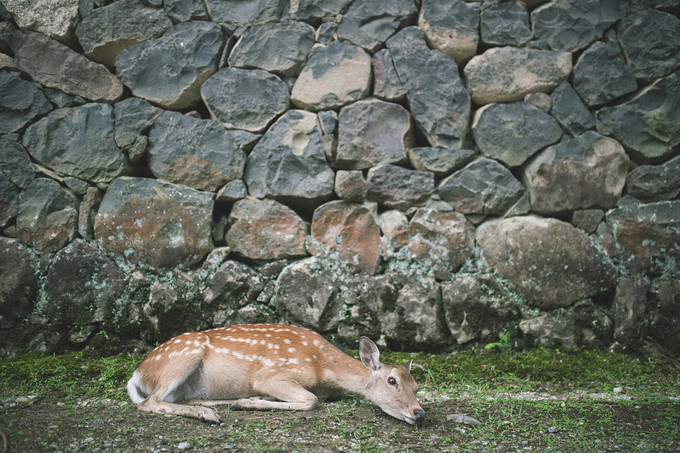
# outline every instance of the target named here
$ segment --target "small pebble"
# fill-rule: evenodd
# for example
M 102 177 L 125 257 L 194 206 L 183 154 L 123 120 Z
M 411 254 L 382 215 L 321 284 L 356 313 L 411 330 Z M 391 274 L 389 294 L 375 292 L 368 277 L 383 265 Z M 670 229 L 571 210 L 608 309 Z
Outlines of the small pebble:
M 556 433 L 558 430 L 556 426 L 552 426 L 548 428 L 548 432 L 551 433 Z
M 180 450 L 188 450 L 191 446 L 189 442 L 183 441 L 178 444 L 177 447 Z

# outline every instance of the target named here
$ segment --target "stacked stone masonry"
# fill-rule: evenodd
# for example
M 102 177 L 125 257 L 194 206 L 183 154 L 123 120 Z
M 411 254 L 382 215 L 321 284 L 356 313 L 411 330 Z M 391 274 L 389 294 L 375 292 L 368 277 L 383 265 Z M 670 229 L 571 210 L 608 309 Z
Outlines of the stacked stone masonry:
M 680 309 L 680 0 L 534 0 L 523 2 L 488 0 L 35 0 L 0 0 L 0 351 L 136 350 L 184 331 L 236 323 L 282 321 L 306 325 L 353 347 L 361 334 L 397 349 L 438 351 L 481 346 L 508 332 L 518 347 L 625 347 L 651 341 L 677 356 Z

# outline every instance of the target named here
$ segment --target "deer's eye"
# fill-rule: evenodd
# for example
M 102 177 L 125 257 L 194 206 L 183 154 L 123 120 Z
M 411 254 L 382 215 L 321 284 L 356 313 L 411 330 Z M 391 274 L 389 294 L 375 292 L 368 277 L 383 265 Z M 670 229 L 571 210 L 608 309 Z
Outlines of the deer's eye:
M 395 378 L 391 377 L 387 381 L 389 385 L 396 386 L 397 384 L 397 382 Z

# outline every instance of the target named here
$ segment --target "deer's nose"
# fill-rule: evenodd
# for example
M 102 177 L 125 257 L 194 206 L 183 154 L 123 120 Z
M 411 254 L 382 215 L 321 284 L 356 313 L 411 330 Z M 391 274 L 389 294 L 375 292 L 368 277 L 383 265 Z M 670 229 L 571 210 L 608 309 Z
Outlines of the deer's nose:
M 419 409 L 415 409 L 413 412 L 415 421 L 417 422 L 421 422 L 423 421 L 425 417 L 425 413 L 423 410 Z

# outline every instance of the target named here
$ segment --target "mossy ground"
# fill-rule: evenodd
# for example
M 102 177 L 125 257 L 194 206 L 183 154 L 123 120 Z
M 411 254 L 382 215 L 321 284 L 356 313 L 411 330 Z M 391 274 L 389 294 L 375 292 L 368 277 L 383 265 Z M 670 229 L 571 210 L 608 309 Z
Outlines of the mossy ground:
M 26 355 L 0 361 L 0 429 L 8 435 L 11 451 L 174 451 L 179 449 L 205 451 L 455 451 L 680 451 L 680 371 L 674 361 L 657 356 L 633 355 L 596 351 L 567 352 L 540 349 L 514 353 L 461 353 L 452 355 L 383 353 L 385 363 L 400 363 L 414 359 L 414 376 L 421 385 L 420 401 L 429 415 L 421 426 L 410 426 L 387 416 L 368 402 L 350 395 L 337 402 L 323 404 L 312 412 L 260 412 L 220 409 L 223 423 L 217 426 L 183 418 L 155 416 L 136 411 L 125 395 L 125 381 L 142 358 L 137 356 L 88 357 L 81 353 L 59 356 Z M 464 425 L 447 420 L 447 414 L 464 413 L 483 422 L 478 426 Z

